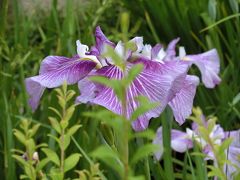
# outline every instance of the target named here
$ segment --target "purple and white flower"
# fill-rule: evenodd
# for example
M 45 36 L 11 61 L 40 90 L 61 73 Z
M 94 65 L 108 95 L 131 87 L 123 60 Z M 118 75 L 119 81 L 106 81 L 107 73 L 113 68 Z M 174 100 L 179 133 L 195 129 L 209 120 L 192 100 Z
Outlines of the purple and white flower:
M 222 81 L 218 75 L 220 70 L 220 63 L 218 55 L 216 49 L 211 50 L 202 54 L 194 55 L 186 55 L 185 49 L 182 47 L 179 48 L 179 56 L 176 56 L 176 50 L 175 52 L 176 45 L 181 38 L 177 38 L 170 42 L 165 52 L 163 45 L 157 44 L 152 49 L 151 45 L 142 45 L 143 49 L 138 55 L 152 60 L 158 62 L 162 64 L 166 64 L 170 62 L 178 62 L 185 63 L 189 68 L 194 64 L 199 68 L 202 75 L 202 80 L 204 84 L 207 88 L 213 88 Z M 191 114 L 192 110 L 193 102 L 196 91 L 196 87 L 199 85 L 199 80 L 197 76 L 187 75 L 179 91 L 175 93 L 175 96 L 169 99 L 169 103 L 168 103 L 172 110 L 174 114 L 175 119 L 180 125 L 184 123 L 186 118 Z M 173 70 L 170 71 L 173 72 Z
M 172 129 L 171 134 L 171 146 L 174 151 L 181 153 L 185 152 L 189 149 L 193 148 L 193 140 L 199 145 L 203 152 L 206 156 L 205 160 L 211 160 L 216 161 L 216 157 L 214 157 L 212 146 L 219 146 L 228 138 L 232 138 L 232 142 L 228 148 L 226 152 L 227 159 L 233 164 L 224 164 L 224 171 L 229 179 L 234 179 L 233 177 L 237 174 L 240 169 L 240 130 L 224 132 L 223 128 L 219 124 L 215 124 L 212 129 L 209 135 L 210 141 L 211 139 L 211 144 L 205 140 L 199 130 L 199 125 L 195 123 L 192 124 L 192 129 L 187 128 L 185 133 L 179 130 Z M 159 127 L 156 134 L 156 138 L 153 141 L 154 144 L 158 144 L 161 148 L 155 154 L 156 159 L 160 160 L 162 156 L 164 151 L 163 146 L 162 127 Z M 205 117 L 202 117 L 202 126 L 208 129 L 208 121 L 205 120 Z
M 139 107 L 139 103 L 136 99 L 137 96 L 146 96 L 150 101 L 159 103 L 160 105 L 141 116 L 133 122 L 133 128 L 138 131 L 148 128 L 150 118 L 158 117 L 168 104 L 172 109 L 176 120 L 180 125 L 184 122 L 186 117 L 190 116 L 196 90 L 199 80 L 197 76 L 187 75 L 188 70 L 192 64 L 196 64 L 200 69 L 204 84 L 208 87 L 213 87 L 221 81 L 218 76 L 219 70 L 219 60 L 216 49 L 199 55 L 186 55 L 184 50 L 180 47 L 180 55 L 176 57 L 175 46 L 179 39 L 175 39 L 170 43 L 165 51 L 162 45 L 158 44 L 152 48 L 150 45 L 143 45 L 143 37 L 136 37 L 129 41 L 135 46 L 135 49 L 127 49 L 124 43 L 120 41 L 116 44 L 110 41 L 103 33 L 98 26 L 95 32 L 96 44 L 90 48 L 77 40 L 77 55 L 70 58 L 59 56 L 48 56 L 42 62 L 40 68 L 39 75 L 25 79 L 27 91 L 30 97 L 29 103 L 34 111 L 37 107 L 45 88 L 54 88 L 62 85 L 65 81 L 69 84 L 76 84 L 77 82 L 81 95 L 75 100 L 79 103 L 89 103 L 101 105 L 117 114 L 122 114 L 122 110 L 121 103 L 111 88 L 89 80 L 89 77 L 96 76 L 103 76 L 110 79 L 122 79 L 124 73 L 127 73 L 136 64 L 143 64 L 143 70 L 128 87 L 126 92 L 127 112 L 127 118 L 130 118 L 132 113 Z M 115 52 L 125 63 L 127 72 L 123 72 L 122 68 L 115 64 L 113 60 L 106 54 L 107 46 L 111 47 Z

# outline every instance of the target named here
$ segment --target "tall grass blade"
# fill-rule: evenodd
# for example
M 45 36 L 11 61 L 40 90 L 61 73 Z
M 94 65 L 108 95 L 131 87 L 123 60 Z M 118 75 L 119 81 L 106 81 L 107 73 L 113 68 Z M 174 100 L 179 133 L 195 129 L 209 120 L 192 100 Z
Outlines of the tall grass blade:
M 2 121 L 4 128 L 3 127 L 4 139 L 4 158 L 5 178 L 8 179 L 14 180 L 16 179 L 15 162 L 13 158 L 12 159 L 12 154 L 11 150 L 14 149 L 14 143 L 12 129 L 13 129 L 12 120 L 10 116 L 9 106 L 8 105 L 8 101 L 5 93 L 3 91 L 2 95 L 4 102 L 4 115 Z
M 171 180 L 175 179 L 174 178 L 174 175 L 172 159 L 171 141 L 171 130 L 172 122 L 173 118 L 171 110 L 168 106 L 165 110 L 164 115 L 164 116 L 162 119 L 163 138 L 164 153 L 163 156 L 164 166 L 165 174 L 167 175 L 166 179 Z

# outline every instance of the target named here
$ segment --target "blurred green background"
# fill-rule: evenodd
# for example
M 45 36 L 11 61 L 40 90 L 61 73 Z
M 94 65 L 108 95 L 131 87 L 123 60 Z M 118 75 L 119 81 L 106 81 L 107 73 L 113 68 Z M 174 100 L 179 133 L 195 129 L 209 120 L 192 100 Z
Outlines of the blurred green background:
M 44 93 L 40 106 L 36 112 L 32 113 L 27 103 L 27 96 L 24 84 L 24 78 L 38 74 L 39 65 L 42 59 L 48 55 L 59 55 L 70 56 L 76 53 L 75 40 L 80 39 L 82 43 L 89 45 L 94 43 L 94 30 L 96 26 L 100 25 L 105 34 L 113 41 L 117 41 L 121 38 L 120 21 L 120 14 L 127 11 L 130 16 L 130 29 L 128 34 L 129 38 L 136 36 L 143 36 L 145 43 L 155 44 L 160 42 L 166 45 L 171 39 L 181 37 L 180 45 L 185 47 L 188 54 L 197 54 L 212 48 L 217 48 L 221 61 L 221 84 L 214 89 L 206 89 L 202 84 L 198 88 L 194 104 L 202 108 L 204 114 L 217 116 L 220 124 L 227 130 L 240 128 L 240 27 L 239 0 L 78 0 L 68 0 L 64 1 L 52 0 L 41 1 L 35 0 L 1 0 L 0 5 L 0 102 L 0 173 L 4 179 L 15 180 L 20 170 L 11 156 L 11 149 L 19 145 L 13 136 L 12 129 L 17 127 L 21 118 L 27 117 L 39 122 L 43 125 L 37 136 L 37 141 L 47 141 L 54 149 L 54 144 L 45 134 L 54 133 L 48 125 L 47 117 L 53 113 L 47 107 L 56 105 L 56 100 L 51 90 Z M 89 152 L 101 143 L 102 126 L 88 118 L 82 116 L 82 113 L 88 109 L 97 107 L 88 107 L 81 105 L 75 113 L 72 122 L 76 123 L 80 122 L 83 126 L 82 130 L 78 132 L 75 138 L 80 140 L 78 142 L 85 151 Z M 152 121 L 151 127 L 154 131 L 159 125 L 157 121 Z M 88 165 L 82 160 L 79 164 L 80 169 Z M 196 68 L 192 73 L 199 73 Z M 76 149 L 73 143 L 72 150 Z M 110 173 L 110 177 L 115 175 Z

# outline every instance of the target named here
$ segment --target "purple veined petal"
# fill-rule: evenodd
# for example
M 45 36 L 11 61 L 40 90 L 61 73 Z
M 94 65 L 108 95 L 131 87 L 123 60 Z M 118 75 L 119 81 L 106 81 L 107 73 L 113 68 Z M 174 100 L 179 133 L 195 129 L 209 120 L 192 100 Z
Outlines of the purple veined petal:
M 178 130 L 176 130 L 172 129 L 171 134 L 171 147 L 174 151 L 182 153 L 187 151 L 187 150 L 192 148 L 193 147 L 193 143 L 192 140 L 188 138 L 187 134 Z M 153 141 L 153 144 L 158 144 L 160 146 L 160 150 L 158 151 L 154 154 L 157 160 L 160 160 L 162 156 L 164 151 L 163 146 L 163 140 L 162 131 L 162 127 L 159 127 L 157 131 L 156 137 Z
M 189 66 L 185 63 L 183 63 L 179 61 L 170 61 L 168 62 L 163 63 L 165 64 L 160 64 L 160 68 L 158 69 L 160 74 L 163 75 L 167 75 L 171 78 L 169 80 L 171 83 L 171 87 L 169 93 L 168 100 L 170 101 L 175 97 L 176 93 L 177 93 L 182 89 L 183 85 L 184 82 L 186 77 Z
M 239 147 L 235 147 L 230 145 L 230 146 L 226 152 L 227 154 L 227 159 L 234 165 L 226 165 L 224 166 L 224 170 L 227 175 L 228 179 L 230 180 L 234 179 L 234 176 L 238 174 L 237 173 L 240 173 L 238 168 L 238 172 L 237 171 L 236 167 L 240 168 L 240 149 Z
M 174 78 L 167 73 L 163 74 L 153 71 L 147 68 L 142 71 L 130 85 L 127 90 L 126 96 L 127 100 L 127 118 L 129 118 L 134 110 L 139 106 L 139 102 L 136 99 L 137 96 L 144 96 L 148 98 L 152 102 L 157 102 L 161 104 L 154 109 L 151 110 L 140 117 L 132 123 L 134 130 L 139 131 L 147 128 L 150 118 L 154 117 L 158 117 L 163 110 L 166 106 L 168 102 L 169 95 L 169 91 L 171 91 Z M 101 105 L 117 114 L 122 114 L 122 108 L 120 102 L 111 88 L 102 86 L 97 88 L 97 93 L 96 98 L 92 99 L 90 103 Z M 110 79 L 121 79 L 123 76 L 123 71 L 116 66 L 112 65 L 111 66 L 107 66 L 100 69 L 96 71 L 95 75 L 104 76 Z M 128 70 L 134 65 L 128 62 Z
M 184 79 L 183 85 L 181 89 L 169 103 L 170 106 L 172 110 L 176 121 L 181 125 L 184 123 L 186 118 L 191 115 L 194 97 L 196 93 L 196 89 L 199 83 L 199 80 L 197 76 L 193 76 L 187 75 L 185 81 Z
M 214 88 L 215 86 L 216 85 L 220 83 L 221 81 L 220 77 L 218 76 L 220 69 L 220 62 L 218 54 L 215 48 L 211 50 L 201 54 L 195 55 L 186 55 L 184 59 L 191 62 L 196 65 L 199 69 L 201 73 L 203 84 L 208 88 Z
M 169 61 L 174 59 L 176 55 L 176 49 L 175 51 L 176 45 L 179 41 L 180 39 L 181 38 L 177 38 L 173 40 L 168 44 L 168 46 L 166 50 L 166 58 L 165 56 L 164 61 Z
M 60 86 L 66 80 L 68 84 L 72 84 L 76 83 L 81 79 L 87 75 L 96 65 L 96 63 L 90 60 L 81 60 L 77 57 L 70 58 L 59 56 L 48 56 L 42 61 L 39 74 L 38 76 L 31 77 L 32 80 L 37 82 L 41 84 L 43 86 L 49 88 L 54 88 Z
M 115 47 L 115 44 L 108 39 L 104 34 L 101 29 L 100 26 L 97 26 L 95 31 L 96 45 L 97 50 L 98 48 L 99 54 L 102 54 L 104 51 L 105 44 L 109 45 L 110 46 Z
M 34 82 L 31 78 L 26 78 L 25 80 L 26 90 L 28 93 L 30 97 L 28 101 L 28 102 L 34 112 L 37 109 L 40 99 L 45 89 L 44 87 L 39 84 Z
M 164 87 L 163 83 L 168 84 L 165 88 L 166 88 L 165 91 L 168 92 L 167 98 L 167 102 L 171 101 L 180 90 L 181 90 L 185 80 L 187 71 L 188 71 L 188 67 L 189 67 L 187 63 L 180 61 L 169 61 L 162 64 L 155 61 L 140 59 L 139 59 L 138 63 L 143 63 L 146 70 L 153 72 L 159 76 L 155 76 L 161 79 L 162 77 L 161 83 L 158 84 L 162 87 Z M 159 108 L 155 113 L 156 114 L 150 114 L 150 117 L 156 117 L 161 113 L 163 109 Z M 160 98 L 158 102 L 166 102 L 161 99 Z M 153 111 L 155 110 L 151 111 L 149 112 L 155 112 Z M 168 83 L 165 82 L 167 81 Z
M 77 98 L 76 101 L 76 103 L 85 103 L 85 104 L 89 102 L 92 102 L 95 97 L 96 97 L 97 93 L 97 88 L 96 84 L 95 84 L 91 81 L 87 78 L 89 77 L 85 77 L 85 78 L 79 81 L 78 83 L 78 87 L 81 93 Z
M 154 153 L 155 158 L 158 160 L 160 160 L 162 157 L 164 151 L 163 146 L 163 140 L 162 131 L 162 127 L 159 127 L 156 134 L 156 138 L 153 140 L 153 144 L 156 144 L 160 146 L 158 147 L 160 147 L 158 151 Z
M 122 112 L 121 104 L 114 92 L 111 88 L 107 87 L 91 81 L 84 79 L 83 78 L 83 82 L 80 81 L 79 87 L 81 95 L 77 99 L 78 102 L 84 102 L 79 100 L 83 99 L 87 100 L 85 101 L 90 103 L 97 104 L 103 106 L 112 111 L 118 114 L 121 114 Z M 123 75 L 121 70 L 116 66 L 112 65 L 110 65 L 104 67 L 100 69 L 88 76 L 88 77 L 95 76 L 104 76 L 110 79 L 121 79 Z M 81 85 L 85 82 L 85 88 Z M 88 87 L 89 88 L 89 92 L 87 92 Z M 94 91 L 95 92 L 90 92 L 90 91 Z M 94 93 L 96 94 L 91 94 Z
M 240 148 L 240 130 L 236 130 L 234 131 L 229 131 L 225 132 L 225 138 L 232 138 L 233 142 L 232 140 L 231 146 L 237 147 Z
M 149 60 L 144 58 L 139 58 L 139 59 L 133 62 L 134 63 L 141 63 L 143 64 L 145 69 L 159 75 L 160 76 L 165 77 L 166 75 L 166 80 L 168 80 L 169 81 L 171 85 L 168 97 L 168 101 L 170 101 L 174 98 L 175 94 L 181 90 L 183 83 L 186 77 L 187 72 L 189 68 L 189 64 L 183 61 L 168 61 L 163 63 L 163 64 L 156 61 Z
M 185 78 L 188 67 L 186 64 L 175 62 L 168 62 L 163 64 L 152 61 L 148 60 L 150 61 L 142 61 L 143 65 L 144 63 L 145 70 L 138 76 L 134 82 L 134 86 L 139 87 L 144 87 L 144 92 L 140 94 L 148 97 L 148 99 L 152 102 L 157 102 L 161 104 L 157 108 L 153 109 L 147 113 L 146 114 L 148 118 L 149 119 L 153 117 L 158 117 L 164 109 L 169 101 L 169 100 L 173 98 L 175 94 L 179 91 L 182 85 L 182 83 Z M 141 120 L 139 119 L 133 122 L 133 128 L 136 130 L 142 130 L 146 128 L 147 127 L 141 127 L 141 128 L 134 126 L 141 123 L 137 122 Z M 138 81 L 142 83 L 138 85 Z
M 181 153 L 185 152 L 189 149 L 193 147 L 193 144 L 191 139 L 189 139 L 187 134 L 178 130 L 176 130 L 172 129 L 171 134 L 171 145 L 172 149 L 176 151 L 176 152 L 180 152 Z
M 151 50 L 151 59 L 155 59 L 157 56 L 160 50 L 163 48 L 161 44 L 156 44 Z
M 68 58 L 60 56 L 48 56 L 42 61 L 39 73 L 39 75 L 31 77 L 26 79 L 25 82 L 27 89 L 28 94 L 30 95 L 30 99 L 29 101 L 31 106 L 34 111 L 38 105 L 41 95 L 42 95 L 45 88 L 53 88 L 57 87 L 61 85 L 66 81 L 68 84 L 72 84 L 76 83 L 81 79 L 85 77 L 96 65 L 96 63 L 92 61 L 88 60 L 81 60 L 76 56 L 72 58 Z M 36 96 L 35 98 L 35 94 L 36 92 Z
M 140 131 L 145 130 L 148 126 L 151 118 L 153 117 L 155 117 L 151 115 L 151 111 L 149 114 L 149 112 L 147 113 L 142 115 L 137 118 L 137 120 L 133 121 L 132 124 L 132 128 L 136 131 Z
M 86 54 L 90 55 L 99 56 L 100 55 L 98 49 L 94 46 L 92 46 L 89 53 L 88 51 Z

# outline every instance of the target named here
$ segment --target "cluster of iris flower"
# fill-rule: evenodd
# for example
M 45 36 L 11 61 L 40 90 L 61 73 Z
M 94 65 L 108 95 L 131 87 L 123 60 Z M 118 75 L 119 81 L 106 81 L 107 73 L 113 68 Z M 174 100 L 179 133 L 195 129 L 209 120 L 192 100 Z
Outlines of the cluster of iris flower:
M 79 103 L 89 103 L 103 106 L 113 112 L 121 115 L 123 110 L 121 103 L 111 88 L 89 80 L 93 76 L 102 76 L 111 79 L 121 79 L 135 64 L 143 64 L 143 70 L 137 76 L 129 86 L 126 91 L 126 118 L 130 118 L 132 114 L 140 105 L 136 97 L 141 96 L 147 97 L 152 102 L 160 104 L 153 109 L 138 117 L 132 124 L 133 130 L 140 131 L 146 129 L 151 118 L 158 117 L 168 104 L 171 107 L 176 121 L 181 125 L 191 113 L 194 97 L 196 92 L 196 88 L 199 84 L 199 79 L 196 75 L 187 75 L 189 69 L 193 64 L 197 66 L 201 73 L 201 78 L 204 85 L 208 88 L 214 88 L 216 84 L 219 84 L 221 80 L 218 75 L 220 67 L 217 51 L 214 49 L 201 54 L 193 55 L 187 55 L 183 47 L 179 47 L 179 53 L 176 53 L 175 48 L 180 38 L 175 39 L 169 43 L 166 49 L 159 43 L 153 47 L 147 44 L 143 44 L 143 37 L 136 37 L 130 40 L 134 47 L 127 49 L 126 43 L 120 41 L 116 44 L 110 41 L 103 33 L 98 26 L 95 32 L 96 44 L 89 49 L 88 46 L 83 44 L 77 40 L 77 54 L 70 58 L 61 56 L 48 56 L 42 61 L 39 72 L 39 75 L 27 78 L 25 81 L 27 91 L 30 97 L 29 103 L 34 111 L 38 107 L 41 96 L 46 88 L 55 88 L 62 85 L 65 81 L 68 84 L 74 84 L 78 83 L 80 94 L 76 100 Z M 110 46 L 114 51 L 122 60 L 126 65 L 126 73 L 118 65 L 114 64 L 114 60 L 105 53 Z
M 199 123 L 194 122 L 191 129 L 189 128 L 186 129 L 186 132 L 184 132 L 174 129 L 171 130 L 171 148 L 175 151 L 181 153 L 185 152 L 189 149 L 193 148 L 194 141 L 199 145 L 203 152 L 206 156 L 205 160 L 212 160 L 216 164 L 217 159 L 216 154 L 214 154 L 213 146 L 220 146 L 226 139 L 231 138 L 232 140 L 231 144 L 225 152 L 227 159 L 232 164 L 225 164 L 223 169 L 226 174 L 228 179 L 234 179 L 235 175 L 240 172 L 236 172 L 240 167 L 240 130 L 228 131 L 224 131 L 222 127 L 218 124 L 216 124 L 212 127 L 210 123 L 212 119 L 206 120 L 205 116 L 201 115 L 201 122 Z M 156 159 L 160 160 L 163 154 L 163 144 L 162 127 L 159 127 L 157 131 L 157 136 L 152 143 L 160 145 L 160 149 L 155 155 Z M 209 135 L 209 141 L 206 141 L 203 137 L 202 133 L 200 131 L 200 127 L 207 129 L 211 128 Z

